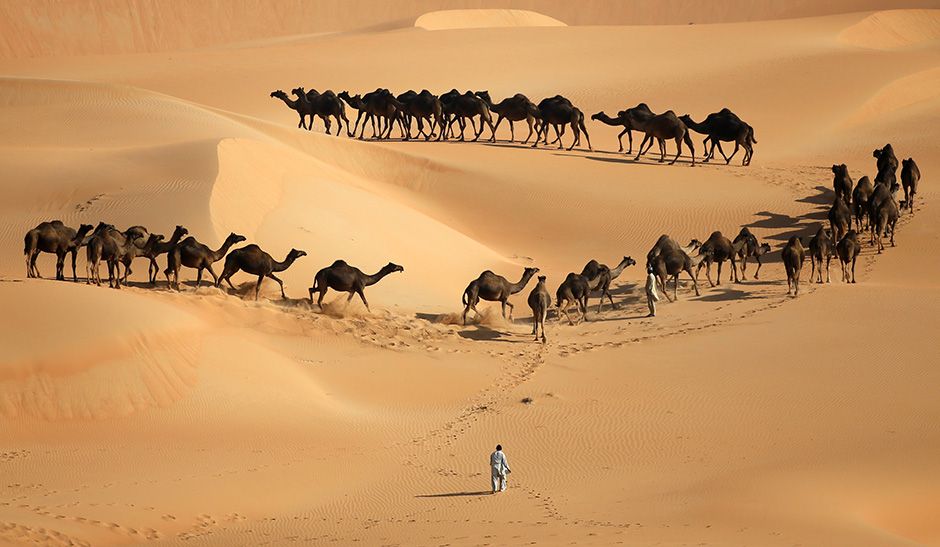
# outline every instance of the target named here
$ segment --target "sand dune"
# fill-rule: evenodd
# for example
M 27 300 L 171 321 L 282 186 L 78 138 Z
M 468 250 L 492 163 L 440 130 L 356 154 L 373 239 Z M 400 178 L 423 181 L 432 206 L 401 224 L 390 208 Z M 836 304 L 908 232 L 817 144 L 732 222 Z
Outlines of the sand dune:
M 415 21 L 415 27 L 422 28 L 426 30 L 446 30 L 466 28 L 515 27 L 543 27 L 564 26 L 563 22 L 539 13 L 522 10 L 506 10 L 478 9 L 476 10 L 450 10 L 430 12 L 422 15 Z
M 872 13 L 840 34 L 840 38 L 854 46 L 886 50 L 911 47 L 922 47 L 940 41 L 940 10 L 891 10 Z
M 936 518 L 940 486 L 936 349 L 940 258 L 933 174 L 939 170 L 936 11 L 930 1 L 887 6 L 877 1 L 650 3 L 523 1 L 291 2 L 149 2 L 0 3 L 0 187 L 0 469 L 0 544 L 139 544 L 527 544 L 916 545 L 940 542 Z M 754 126 L 758 142 L 752 166 L 701 164 L 703 135 L 693 135 L 698 162 L 693 169 L 687 150 L 674 167 L 616 152 L 618 128 L 587 121 L 594 150 L 511 144 L 505 123 L 496 142 L 367 142 L 297 129 L 297 115 L 269 93 L 299 85 L 325 90 L 488 89 L 493 97 L 567 95 L 587 114 L 617 111 L 640 102 L 698 119 L 727 105 Z M 23 233 L 51 218 L 78 223 L 142 224 L 168 236 L 178 223 L 213 248 L 235 231 L 281 260 L 292 247 L 309 253 L 283 272 L 287 300 L 269 279 L 255 302 L 253 274 L 235 274 L 235 288 L 194 287 L 195 272 L 184 268 L 180 293 L 145 283 L 146 261 L 135 261 L 130 285 L 119 291 L 84 284 L 84 249 L 78 257 L 79 284 L 24 279 Z M 847 162 L 853 179 L 875 174 L 871 150 L 888 142 L 921 166 L 920 208 L 900 218 L 896 246 L 879 255 L 866 241 L 857 268 L 859 284 L 842 284 L 838 261 L 832 261 L 832 284 L 811 284 L 806 261 L 799 298 L 788 298 L 779 251 L 791 235 L 813 235 L 833 203 L 830 164 Z M 539 267 L 551 290 L 592 257 L 614 266 L 626 254 L 637 260 L 611 286 L 617 310 L 591 299 L 587 322 L 574 326 L 549 318 L 547 344 L 533 343 L 525 289 L 512 297 L 515 320 L 504 319 L 491 302 L 462 326 L 461 291 L 485 268 L 516 281 L 526 265 Z M 661 302 L 656 319 L 645 319 L 643 256 L 660 233 L 685 243 L 718 230 L 732 238 L 743 225 L 772 246 L 757 279 L 749 262 L 746 281 L 710 286 L 701 272 L 698 298 L 685 278 L 674 303 Z M 322 310 L 306 303 L 314 272 L 341 257 L 371 274 L 390 260 L 406 268 L 365 289 L 371 308 L 331 291 Z M 489 497 L 486 457 L 497 441 L 505 445 L 513 472 L 507 493 Z M 50 278 L 55 258 L 44 253 L 37 263 Z

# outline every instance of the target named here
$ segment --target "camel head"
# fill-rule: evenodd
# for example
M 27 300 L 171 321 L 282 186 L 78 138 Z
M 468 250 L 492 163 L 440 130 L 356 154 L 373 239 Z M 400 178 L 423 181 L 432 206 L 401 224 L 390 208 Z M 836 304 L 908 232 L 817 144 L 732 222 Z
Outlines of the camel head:
M 890 189 L 891 194 L 893 195 L 897 193 L 900 187 L 900 184 L 896 181 L 891 184 Z
M 541 283 L 545 283 L 547 278 L 545 275 L 541 275 L 537 277 L 538 282 Z
M 282 90 L 278 89 L 270 93 L 270 97 L 275 98 L 286 97 L 286 93 Z
M 88 224 L 81 224 L 78 230 L 78 233 L 86 233 L 90 231 L 94 228 L 92 225 Z
M 848 172 L 846 164 L 839 165 L 833 165 L 831 169 L 834 174 L 838 176 L 847 175 Z
M 767 243 L 763 243 L 758 246 L 758 247 L 755 254 L 758 256 L 763 256 L 761 255 L 767 254 L 771 252 L 771 246 Z
M 694 238 L 693 238 L 687 246 L 687 247 L 692 249 L 693 251 L 696 250 L 701 249 L 703 245 L 700 241 Z
M 483 90 L 485 91 L 478 91 L 474 94 L 488 104 L 492 104 L 492 102 L 491 97 L 487 90 Z
M 688 114 L 683 114 L 685 115 L 679 116 L 679 120 L 683 122 L 683 123 L 687 125 L 694 124 L 694 122 Z
M 233 245 L 246 240 L 247 238 L 244 236 L 236 234 L 234 232 L 229 234 L 225 241 L 227 243 L 230 245 Z
M 629 256 L 624 256 L 622 262 L 621 260 L 621 264 L 624 264 L 626 268 L 627 267 L 636 265 L 636 261 Z
M 539 268 L 535 267 L 526 267 L 524 270 L 524 275 L 531 276 L 539 272 Z
M 381 269 L 388 273 L 400 272 L 404 272 L 403 266 L 399 265 L 390 262 Z
M 305 251 L 292 248 L 288 254 L 286 260 L 290 260 L 292 261 L 296 259 L 307 255 Z
M 913 158 L 910 158 L 906 159 L 902 159 L 902 166 L 905 168 L 910 168 L 910 166 L 913 162 Z

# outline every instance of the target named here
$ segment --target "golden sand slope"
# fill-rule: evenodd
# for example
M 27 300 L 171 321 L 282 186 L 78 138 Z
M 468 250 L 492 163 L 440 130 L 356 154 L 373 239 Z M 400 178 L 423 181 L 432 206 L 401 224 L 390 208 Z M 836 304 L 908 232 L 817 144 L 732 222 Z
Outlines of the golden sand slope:
M 7 4 L 0 65 L 0 163 L 3 167 L 0 238 L 0 544 L 322 544 L 493 545 L 550 544 L 895 545 L 940 544 L 938 357 L 932 338 L 938 327 L 940 243 L 932 173 L 940 171 L 937 43 L 928 30 L 935 11 L 827 14 L 799 4 L 757 4 L 764 16 L 805 15 L 807 19 L 710 25 L 462 28 L 429 32 L 411 26 L 421 12 L 468 6 L 415 1 L 395 13 L 322 12 L 336 31 L 381 24 L 384 30 L 313 36 L 325 28 L 281 23 L 308 8 L 287 3 L 248 23 L 246 12 L 226 11 L 228 26 L 195 17 L 211 2 L 170 17 L 165 5 L 132 4 L 130 36 L 89 23 L 100 36 L 89 42 L 86 27 L 46 41 L 41 20 L 82 5 Z M 754 126 L 758 140 L 753 166 L 690 165 L 688 154 L 672 167 L 615 153 L 617 129 L 589 122 L 593 150 L 561 151 L 506 143 L 366 142 L 296 129 L 297 116 L 268 93 L 297 86 L 336 89 L 488 89 L 495 99 L 514 93 L 568 96 L 588 114 L 646 103 L 697 118 L 728 105 Z M 709 287 L 702 274 L 700 298 L 684 282 L 677 303 L 662 303 L 656 320 L 644 319 L 642 256 L 662 232 L 685 242 L 719 229 L 732 238 L 744 224 L 778 250 L 791 235 L 812 235 L 832 203 L 830 164 L 846 162 L 854 179 L 875 174 L 871 150 L 891 141 L 901 158 L 915 157 L 924 175 L 916 214 L 901 217 L 896 246 L 878 257 L 866 242 L 855 285 L 842 284 L 836 261 L 831 284 L 811 284 L 807 262 L 799 299 L 788 298 L 777 252 L 743 283 Z M 212 247 L 234 230 L 281 259 L 293 246 L 309 253 L 283 274 L 288 300 L 268 281 L 255 303 L 252 276 L 237 274 L 235 291 L 193 286 L 194 272 L 184 269 L 182 294 L 145 285 L 143 260 L 135 263 L 131 286 L 121 290 L 23 278 L 23 232 L 49 218 L 145 226 L 168 235 L 178 223 Z M 613 284 L 616 311 L 590 302 L 589 322 L 574 327 L 550 321 L 546 346 L 532 342 L 525 291 L 514 298 L 516 322 L 504 320 L 491 304 L 465 328 L 460 323 L 460 295 L 469 280 L 488 267 L 515 280 L 524 266 L 538 266 L 552 289 L 591 257 L 612 265 L 626 254 L 638 261 Z M 391 260 L 406 268 L 367 290 L 373 312 L 332 292 L 322 312 L 305 304 L 313 273 L 339 257 L 372 272 Z M 498 441 L 505 446 L 514 471 L 507 494 L 487 497 L 486 457 Z M 576 17 L 549 1 L 540 12 L 575 26 L 603 11 L 589 2 Z M 755 19 L 731 0 L 710 6 L 709 17 Z M 662 2 L 646 9 L 644 23 L 677 16 Z M 461 26 L 490 17 L 486 12 L 461 15 Z M 39 269 L 49 277 L 54 258 L 42 255 Z

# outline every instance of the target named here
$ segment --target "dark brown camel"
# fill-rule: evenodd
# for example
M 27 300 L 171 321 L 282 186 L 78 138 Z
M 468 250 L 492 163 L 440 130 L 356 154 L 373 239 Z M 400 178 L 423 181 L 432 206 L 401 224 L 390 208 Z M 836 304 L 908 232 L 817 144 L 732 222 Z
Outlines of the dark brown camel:
M 55 279 L 65 281 L 64 270 L 65 255 L 71 254 L 72 259 L 73 281 L 77 282 L 76 259 L 78 248 L 83 244 L 85 237 L 92 229 L 91 225 L 81 224 L 77 231 L 65 225 L 59 219 L 48 222 L 43 222 L 27 232 L 24 239 L 24 254 L 26 259 L 27 273 L 27 278 L 41 278 L 36 262 L 39 253 L 50 253 L 56 255 L 56 270 Z
M 419 134 L 424 136 L 426 141 L 434 137 L 434 128 L 441 125 L 442 115 L 442 106 L 439 98 L 425 89 L 418 93 L 409 90 L 396 98 L 404 107 L 403 112 L 406 129 L 410 139 L 411 135 L 411 123 L 413 119 L 417 122 Z M 425 133 L 424 125 L 426 121 L 428 128 Z
M 568 309 L 571 304 L 575 304 L 580 314 L 579 322 L 587 320 L 586 315 L 590 290 L 589 281 L 585 276 L 572 272 L 571 271 L 556 291 L 556 304 L 558 320 L 561 321 L 562 314 L 566 317 L 571 325 L 575 324 L 568 313 Z
M 835 240 L 840 240 L 852 226 L 852 214 L 843 198 L 836 196 L 832 205 L 828 213 L 828 219 L 830 223 L 831 232 Z
M 860 253 L 861 249 L 857 234 L 854 230 L 850 230 L 837 244 L 837 251 L 842 268 L 842 281 L 848 283 L 855 283 L 855 267 L 857 258 Z M 851 282 L 849 279 L 848 263 L 851 262 Z
M 817 278 L 817 270 L 818 272 L 818 283 L 822 283 L 822 275 L 823 267 L 825 264 L 826 276 L 826 283 L 831 283 L 830 272 L 830 265 L 831 259 L 835 254 L 835 246 L 831 239 L 829 233 L 821 223 L 816 233 L 810 241 L 808 247 L 810 255 L 812 268 L 811 273 L 811 282 Z
M 313 129 L 314 116 L 320 117 L 324 122 L 327 135 L 331 134 L 331 125 L 330 116 L 335 119 L 337 126 L 336 136 L 342 130 L 345 121 L 347 136 L 352 137 L 349 126 L 349 121 L 346 116 L 344 104 L 331 89 L 321 93 L 314 89 L 305 92 L 304 87 L 298 87 L 291 91 L 297 98 L 297 102 L 303 113 L 310 116 L 309 130 Z
M 869 201 L 872 195 L 874 188 L 868 176 L 862 176 L 859 180 L 855 188 L 852 193 L 852 207 L 855 220 L 856 231 L 861 231 L 862 227 L 862 221 L 867 219 L 869 207 Z
M 846 164 L 833 165 L 831 169 L 834 175 L 833 181 L 833 185 L 836 196 L 840 198 L 845 202 L 847 206 L 851 206 L 851 201 L 853 190 L 853 182 L 850 176 Z
M 885 145 L 882 149 L 877 149 L 873 151 L 873 155 L 876 159 L 877 174 L 874 180 L 875 184 L 882 182 L 888 185 L 889 189 L 896 181 L 896 171 L 898 167 L 898 160 L 890 143 Z
M 547 316 L 547 312 L 551 304 L 551 298 L 546 286 L 546 276 L 538 276 L 536 285 L 530 293 L 527 300 L 533 314 L 533 334 L 537 342 L 539 338 L 538 330 L 541 325 L 541 342 L 546 343 L 545 328 L 545 323 Z
M 261 285 L 265 277 L 275 280 L 280 286 L 282 298 L 286 299 L 282 280 L 275 276 L 273 272 L 282 272 L 291 266 L 295 260 L 306 255 L 303 250 L 291 249 L 282 263 L 277 261 L 255 244 L 251 244 L 234 250 L 225 257 L 225 264 L 222 272 L 214 286 L 219 287 L 224 279 L 232 289 L 236 289 L 230 280 L 231 276 L 240 270 L 258 277 L 255 289 L 255 300 L 259 299 Z
M 370 312 L 369 305 L 364 295 L 364 288 L 375 284 L 390 273 L 405 271 L 403 267 L 390 262 L 373 275 L 367 275 L 357 268 L 349 265 L 344 260 L 337 260 L 330 266 L 319 270 L 314 278 L 314 285 L 308 290 L 311 306 L 313 302 L 313 293 L 318 292 L 317 306 L 322 310 L 322 302 L 328 290 L 332 289 L 336 291 L 348 293 L 347 304 L 357 294 Z
M 918 166 L 911 157 L 902 161 L 901 179 L 904 191 L 904 207 L 910 210 L 912 216 L 914 212 L 914 201 L 921 176 Z
M 146 257 L 153 252 L 154 248 L 163 241 L 164 236 L 160 234 L 149 234 L 149 236 L 142 246 L 133 245 L 121 258 L 120 261 L 124 266 L 123 282 L 126 286 L 129 275 L 132 273 L 131 266 L 134 258 L 139 257 Z
M 362 98 L 366 111 L 366 118 L 362 124 L 373 120 L 373 137 L 379 139 L 386 139 L 390 137 L 395 121 L 399 125 L 403 140 L 409 140 L 408 134 L 404 126 L 403 105 L 399 103 L 389 90 L 384 88 L 379 88 L 374 91 L 366 94 Z M 359 139 L 363 139 L 364 124 L 360 131 Z M 378 120 L 378 134 L 376 134 L 374 124 Z M 385 130 L 381 127 L 385 121 Z
M 481 300 L 500 302 L 502 307 L 502 316 L 506 319 L 506 307 L 509 306 L 509 320 L 512 320 L 513 304 L 507 301 L 510 296 L 523 290 L 529 281 L 539 270 L 533 267 L 526 267 L 520 280 L 514 284 L 510 283 L 507 279 L 494 273 L 489 270 L 482 272 L 478 278 L 470 282 L 463 294 L 462 301 L 465 307 L 463 314 L 463 324 L 466 325 L 466 315 L 472 309 L 476 315 L 480 315 L 475 305 Z
M 757 144 L 753 128 L 728 109 L 725 108 L 716 113 L 709 114 L 702 123 L 695 122 L 689 115 L 684 115 L 679 118 L 688 128 L 706 136 L 704 146 L 710 142 L 710 148 L 703 161 L 707 163 L 714 155 L 714 150 L 716 146 L 728 165 L 741 147 L 745 150 L 742 166 L 750 165 L 753 154 L 753 144 Z M 722 141 L 735 143 L 735 148 L 731 156 L 725 156 L 721 146 Z
M 733 246 L 736 250 L 738 258 L 741 260 L 741 281 L 746 280 L 746 269 L 748 257 L 754 257 L 757 264 L 757 269 L 753 278 L 759 279 L 759 272 L 762 265 L 761 258 L 762 256 L 771 252 L 771 247 L 768 243 L 759 244 L 758 240 L 750 231 L 747 227 L 743 227 L 732 243 Z
M 366 108 L 361 96 L 358 94 L 352 96 L 346 91 L 341 91 L 337 96 L 352 108 L 357 111 L 357 118 L 352 131 L 352 135 L 355 135 L 359 125 L 360 121 L 366 113 Z
M 869 218 L 870 244 L 875 244 L 876 232 L 878 222 L 878 213 L 884 203 L 894 199 L 894 195 L 898 191 L 899 186 L 896 182 L 890 187 L 884 183 L 880 182 L 875 184 L 873 192 L 869 202 L 869 208 L 868 212 Z
M 641 155 L 645 153 L 644 146 L 649 143 L 646 148 L 647 152 L 652 146 L 654 138 L 658 143 L 661 153 L 660 163 L 665 161 L 666 148 L 665 140 L 675 140 L 677 151 L 675 158 L 671 161 L 670 166 L 676 162 L 682 151 L 682 143 L 685 142 L 689 147 L 693 166 L 695 161 L 694 145 L 689 134 L 689 130 L 683 122 L 670 110 L 647 119 L 634 115 L 629 115 L 630 122 L 638 131 L 643 131 L 646 135 L 639 147 L 638 154 L 633 161 L 639 161 Z
M 477 141 L 482 134 L 485 126 L 490 128 L 491 132 L 490 142 L 495 142 L 495 129 L 488 104 L 482 98 L 467 90 L 464 94 L 455 97 L 449 96 L 448 111 L 451 115 L 448 124 L 448 131 L 456 121 L 461 130 L 460 141 L 465 140 L 464 131 L 466 125 L 465 120 L 470 120 L 475 132 L 473 141 Z M 480 127 L 477 131 L 473 121 L 476 116 L 480 116 Z
M 626 154 L 632 154 L 632 131 L 637 129 L 631 121 L 631 118 L 645 119 L 646 120 L 653 118 L 655 115 L 645 103 L 640 103 L 635 107 L 617 112 L 617 117 L 611 117 L 603 112 L 599 112 L 592 115 L 590 119 L 599 121 L 607 125 L 614 126 L 621 126 L 624 128 L 618 135 L 619 152 L 623 152 L 622 138 L 625 133 L 628 137 L 629 146 Z
M 893 248 L 895 245 L 895 228 L 900 215 L 899 205 L 896 199 L 896 193 L 900 187 L 896 182 L 891 188 L 891 193 L 888 199 L 882 201 L 875 211 L 875 221 L 874 232 L 876 239 L 879 254 L 885 249 L 882 240 L 882 236 L 887 235 L 890 231 L 890 241 Z
M 479 91 L 475 94 L 485 101 L 491 111 L 497 113 L 497 119 L 494 130 L 497 130 L 503 120 L 507 120 L 509 122 L 511 133 L 510 143 L 514 142 L 514 123 L 518 121 L 524 121 L 528 124 L 529 132 L 526 138 L 522 143 L 525 144 L 532 137 L 538 114 L 538 107 L 528 99 L 525 95 L 518 93 L 511 97 L 503 99 L 500 103 L 494 104 L 491 99 L 488 91 Z
M 805 254 L 801 238 L 797 236 L 792 236 L 784 247 L 781 253 L 781 257 L 784 264 L 787 276 L 788 290 L 788 295 L 792 294 L 798 297 L 801 270 L 805 259 Z
M 710 277 L 710 267 L 713 262 L 718 263 L 717 284 L 720 285 L 720 279 L 723 262 L 730 259 L 733 277 L 733 282 L 738 283 L 736 259 L 738 249 L 735 249 L 731 241 L 719 231 L 714 231 L 702 245 L 699 250 L 701 258 L 696 269 L 696 276 L 704 265 L 706 268 L 706 276 L 711 286 L 715 286 Z
M 537 147 L 541 138 L 544 144 L 548 144 L 548 129 L 550 125 L 555 128 L 557 137 L 555 142 L 559 144 L 559 149 L 563 148 L 561 138 L 564 133 L 564 125 L 570 125 L 574 136 L 573 144 L 568 148 L 569 152 L 580 143 L 580 137 L 583 132 L 588 144 L 588 150 L 593 150 L 590 141 L 589 135 L 585 126 L 583 113 L 570 102 L 567 98 L 558 95 L 544 99 L 538 104 L 539 117 L 541 125 L 533 147 Z
M 197 276 L 196 287 L 198 288 L 201 282 L 203 270 L 208 270 L 213 279 L 213 284 L 217 284 L 218 278 L 212 268 L 212 264 L 222 259 L 233 245 L 246 240 L 245 237 L 231 232 L 221 246 L 214 251 L 191 236 L 183 240 L 168 252 L 167 267 L 164 272 L 167 279 L 168 287 L 180 290 L 179 279 L 179 273 L 182 266 L 197 269 Z M 171 273 L 173 277 L 172 283 L 170 279 Z
M 298 101 L 290 99 L 288 95 L 282 90 L 279 89 L 270 93 L 270 97 L 277 98 L 281 100 L 291 109 L 297 112 L 300 118 L 298 128 L 306 129 L 305 116 L 307 115 L 302 111 L 302 107 Z
M 149 259 L 148 274 L 148 279 L 151 284 L 155 284 L 159 273 L 159 269 L 157 259 L 159 255 L 167 253 L 171 250 L 178 244 L 182 237 L 188 234 L 188 230 L 184 226 L 177 225 L 175 228 L 170 240 L 157 242 L 148 250 L 143 250 L 140 256 L 144 256 Z
M 582 270 L 581 275 L 588 279 L 591 291 L 600 291 L 600 297 L 597 313 L 601 313 L 605 295 L 610 302 L 612 308 L 616 309 L 616 305 L 613 301 L 609 289 L 611 282 L 615 279 L 628 267 L 636 264 L 635 260 L 628 256 L 624 256 L 620 263 L 613 269 L 592 259 L 585 266 Z
M 96 231 L 89 239 L 86 246 L 87 272 L 86 283 L 94 282 L 100 286 L 100 261 L 105 260 L 108 266 L 109 287 L 119 289 L 121 282 L 120 264 L 126 255 L 137 252 L 134 248 L 140 246 L 145 233 L 137 227 L 130 228 L 123 233 L 112 226 L 109 226 Z
M 682 248 L 672 238 L 664 234 L 657 241 L 647 255 L 647 265 L 652 267 L 664 295 L 669 299 L 666 289 L 666 282 L 669 277 L 674 278 L 674 293 L 671 300 L 675 301 L 677 297 L 678 279 L 681 272 L 685 271 L 692 280 L 696 296 L 700 296 L 696 278 L 692 269 L 697 266 L 697 262 L 690 257 L 689 253 L 695 251 L 699 246 L 695 244 L 688 248 Z

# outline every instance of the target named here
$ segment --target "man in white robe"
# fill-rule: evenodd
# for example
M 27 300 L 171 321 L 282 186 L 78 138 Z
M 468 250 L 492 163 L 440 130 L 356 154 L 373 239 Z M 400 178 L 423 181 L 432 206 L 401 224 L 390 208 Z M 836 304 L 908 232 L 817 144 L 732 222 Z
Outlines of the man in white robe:
M 505 455 L 502 451 L 501 445 L 496 445 L 496 451 L 491 454 L 490 459 L 492 486 L 492 493 L 494 494 L 498 492 L 505 491 L 507 487 L 507 474 L 511 472 L 506 459 Z
M 647 264 L 647 271 L 646 292 L 649 314 L 647 317 L 654 317 L 656 312 L 656 302 L 660 299 L 656 289 L 658 280 L 657 279 L 655 273 L 651 264 Z

